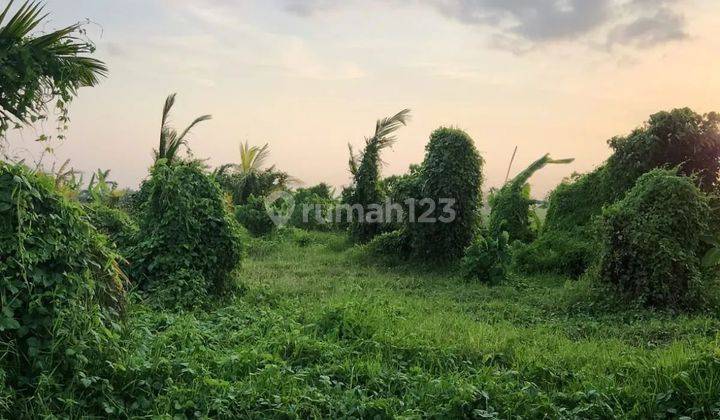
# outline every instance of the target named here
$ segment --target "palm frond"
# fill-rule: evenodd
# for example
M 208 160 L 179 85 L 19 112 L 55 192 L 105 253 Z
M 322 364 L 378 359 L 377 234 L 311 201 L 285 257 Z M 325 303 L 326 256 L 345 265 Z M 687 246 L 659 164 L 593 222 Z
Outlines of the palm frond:
M 247 173 L 255 171 L 259 171 L 268 159 L 270 151 L 267 143 L 261 147 L 255 146 L 250 146 L 247 141 L 240 144 L 240 161 L 239 170 L 243 173 Z
M 378 145 L 378 149 L 392 146 L 396 140 L 396 136 L 391 136 L 391 134 L 403 126 L 405 127 L 410 118 L 410 109 L 404 109 L 393 116 L 380 119 L 376 123 L 375 135 L 370 140 L 370 142 L 374 142 Z
M 567 164 L 573 162 L 574 158 L 561 159 L 553 160 L 548 153 L 542 157 L 534 162 L 510 181 L 510 185 L 515 188 L 522 188 L 535 173 L 549 164 Z
M 197 118 L 178 136 L 177 141 L 180 142 L 184 142 L 185 138 L 193 127 L 199 123 L 202 122 L 207 121 L 212 119 L 212 115 L 204 115 L 202 116 Z
M 210 115 L 204 115 L 197 118 L 180 134 L 174 128 L 170 126 L 170 114 L 176 99 L 176 93 L 172 93 L 166 99 L 163 108 L 161 123 L 161 129 L 158 149 L 154 151 L 155 160 L 166 159 L 170 164 L 174 161 L 182 145 L 187 147 L 187 136 L 192 128 L 201 122 L 212 119 Z

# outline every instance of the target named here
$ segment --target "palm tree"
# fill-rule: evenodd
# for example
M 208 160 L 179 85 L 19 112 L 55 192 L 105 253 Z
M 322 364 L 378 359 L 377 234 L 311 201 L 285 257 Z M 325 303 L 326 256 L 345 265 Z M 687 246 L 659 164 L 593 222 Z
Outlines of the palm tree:
M 106 76 L 108 71 L 104 63 L 87 55 L 94 52 L 94 46 L 77 38 L 74 34 L 80 31 L 82 25 L 76 24 L 50 33 L 34 36 L 30 34 L 48 17 L 43 12 L 44 5 L 36 1 L 25 1 L 12 16 L 8 15 L 14 1 L 10 0 L 6 7 L 0 12 L 0 137 L 10 126 L 11 122 L 27 124 L 41 118 L 46 110 L 46 104 L 58 98 L 56 102 L 60 111 L 60 123 L 64 126 L 67 121 L 67 105 L 77 93 L 80 87 L 97 85 L 100 78 Z
M 353 176 L 353 190 L 350 197 L 350 204 L 359 204 L 365 207 L 371 204 L 380 204 L 382 200 L 382 194 L 379 183 L 380 179 L 380 166 L 383 162 L 380 157 L 381 150 L 392 146 L 398 138 L 392 134 L 406 124 L 410 117 L 410 109 L 405 109 L 392 116 L 377 120 L 374 136 L 365 139 L 365 148 L 359 156 L 355 155 L 351 145 L 349 145 L 350 157 L 349 161 L 350 171 Z M 380 227 L 376 224 L 367 224 L 355 223 L 352 227 L 352 235 L 354 240 L 361 242 L 366 242 L 373 238 L 379 231 Z
M 251 146 L 248 141 L 240 143 L 240 161 L 236 164 L 226 164 L 215 169 L 213 173 L 216 179 L 224 189 L 232 194 L 234 204 L 245 204 L 251 194 L 257 197 L 266 196 L 278 189 L 287 189 L 293 184 L 302 183 L 287 173 L 276 169 L 274 165 L 267 168 L 263 167 L 269 158 L 270 152 L 268 143 L 261 146 Z
M 159 146 L 154 152 L 156 162 L 161 159 L 165 159 L 170 164 L 174 162 L 177 157 L 178 152 L 181 146 L 187 146 L 187 136 L 192 128 L 201 122 L 212 119 L 211 115 L 204 115 L 197 118 L 179 134 L 176 129 L 169 125 L 169 116 L 176 99 L 176 92 L 167 97 L 163 108 Z
M 262 167 L 269 157 L 269 146 L 267 143 L 261 147 L 255 146 L 250 146 L 247 141 L 240 144 L 240 162 L 237 167 L 240 173 L 247 173 L 260 171 Z
M 489 223 L 490 229 L 495 235 L 499 235 L 502 231 L 507 231 L 511 240 L 519 240 L 525 242 L 531 242 L 535 236 L 535 232 L 532 228 L 530 222 L 532 218 L 534 224 L 539 225 L 539 219 L 535 212 L 531 210 L 531 206 L 543 203 L 530 198 L 530 190 L 529 179 L 538 171 L 550 164 L 568 164 L 574 161 L 574 158 L 562 159 L 552 159 L 548 153 L 531 164 L 511 180 L 505 183 L 501 189 L 492 192 L 489 201 L 491 208 Z

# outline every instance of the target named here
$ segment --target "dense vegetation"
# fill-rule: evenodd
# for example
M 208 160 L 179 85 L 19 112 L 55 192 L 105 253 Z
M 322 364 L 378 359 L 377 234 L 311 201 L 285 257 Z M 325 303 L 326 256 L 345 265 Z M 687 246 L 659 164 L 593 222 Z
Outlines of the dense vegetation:
M 22 162 L 0 162 L 0 418 L 156 417 L 172 418 L 720 418 L 720 257 L 718 177 L 720 168 L 720 116 L 681 109 L 658 113 L 628 136 L 611 138 L 612 155 L 597 170 L 568 178 L 550 194 L 545 222 L 536 210 L 545 203 L 531 197 L 529 179 L 545 165 L 571 162 L 544 156 L 490 194 L 488 212 L 482 212 L 483 158 L 467 132 L 442 126 L 431 133 L 424 161 L 403 174 L 382 178 L 380 153 L 395 142 L 394 132 L 408 122 L 409 110 L 379 121 L 359 156 L 350 151 L 351 182 L 338 196 L 328 184 L 292 189 L 297 180 L 267 163 L 270 147 L 241 143 L 239 161 L 211 169 L 189 152 L 189 130 L 211 117 L 202 115 L 180 132 L 168 124 L 176 95 L 165 101 L 154 162 L 138 191 L 120 190 L 107 170 L 97 170 L 86 185 L 67 160 L 58 170 L 31 169 Z M 13 123 L 29 123 L 43 115 L 48 99 L 61 99 L 61 118 L 66 118 L 65 102 L 106 72 L 102 63 L 89 57 L 92 47 L 72 36 L 78 25 L 34 39 L 30 32 L 41 22 L 40 7 L 28 1 L 9 17 L 10 5 L 0 15 L 0 136 Z M 360 207 L 362 219 L 338 221 L 336 211 L 347 204 Z M 387 199 L 401 206 L 406 218 L 391 221 L 380 207 Z
M 221 294 L 234 287 L 229 275 L 239 265 L 242 249 L 241 238 L 237 224 L 226 205 L 220 187 L 202 168 L 198 162 L 168 164 L 161 160 L 153 169 L 149 180 L 143 187 L 148 189 L 147 202 L 143 204 L 140 229 L 143 233 L 137 244 L 131 251 L 131 276 L 142 288 L 151 288 L 156 280 L 171 281 L 180 270 L 188 270 L 203 281 L 210 294 Z
M 530 249 L 521 257 L 528 272 L 553 272 L 570 275 L 577 275 L 585 271 L 594 259 L 591 243 L 594 236 L 593 219 L 600 215 L 604 206 L 612 204 L 623 198 L 641 175 L 655 168 L 677 168 L 684 176 L 692 175 L 697 185 L 706 192 L 716 188 L 720 169 L 720 116 L 715 113 L 700 115 L 686 108 L 653 114 L 644 126 L 633 131 L 630 135 L 609 140 L 613 153 L 604 164 L 592 172 L 574 177 L 558 186 L 550 195 L 546 222 L 540 239 L 543 249 Z M 556 264 L 547 264 L 554 259 Z M 537 264 L 532 262 L 537 257 Z M 575 261 L 568 265 L 569 260 Z
M 708 197 L 696 187 L 690 178 L 678 176 L 673 171 L 654 170 L 643 175 L 623 199 L 602 211 L 602 251 L 600 260 L 601 278 L 615 285 L 624 293 L 646 304 L 657 306 L 683 306 L 691 309 L 706 295 L 715 289 L 707 281 L 715 281 L 714 274 L 701 265 L 701 259 L 709 247 L 702 239 L 710 233 L 710 203 Z
M 113 349 L 113 339 L 117 334 L 119 316 L 126 303 L 124 277 L 119 268 L 117 255 L 108 247 L 107 240 L 87 222 L 79 205 L 68 201 L 56 191 L 53 179 L 32 173 L 24 167 L 0 162 L 0 293 L 0 379 L 0 389 L 11 392 L 6 396 L 0 394 L 0 415 L 5 416 L 2 411 L 4 398 L 13 397 L 8 403 L 18 413 L 29 413 L 45 404 L 50 411 L 59 407 L 54 395 L 68 388 L 79 392 L 84 375 L 93 376 L 94 358 Z

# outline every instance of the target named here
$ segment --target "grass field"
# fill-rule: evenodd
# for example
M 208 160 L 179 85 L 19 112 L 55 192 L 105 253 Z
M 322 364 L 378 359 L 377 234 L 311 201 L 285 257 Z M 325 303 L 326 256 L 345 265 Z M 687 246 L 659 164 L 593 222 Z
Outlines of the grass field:
M 122 353 L 110 364 L 113 403 L 106 403 L 108 412 L 171 414 L 183 416 L 318 417 L 515 417 L 705 417 L 720 416 L 720 357 L 717 332 L 720 325 L 718 314 L 674 316 L 616 304 L 585 285 L 555 277 L 515 278 L 503 286 L 490 287 L 465 281 L 445 269 L 382 266 L 367 260 L 361 249 L 348 247 L 342 235 L 296 232 L 271 240 L 255 239 L 240 275 L 246 288 L 243 294 L 213 307 L 184 314 L 152 311 L 148 305 L 135 305 L 130 311 Z

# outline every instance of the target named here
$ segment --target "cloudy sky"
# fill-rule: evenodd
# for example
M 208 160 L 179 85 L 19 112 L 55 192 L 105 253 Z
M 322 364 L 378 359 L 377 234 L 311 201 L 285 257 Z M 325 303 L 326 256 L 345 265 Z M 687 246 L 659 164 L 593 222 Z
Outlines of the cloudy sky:
M 110 76 L 97 88 L 83 89 L 71 109 L 72 123 L 65 142 L 56 149 L 56 159 L 72 158 L 73 166 L 85 171 L 108 167 L 122 186 L 134 187 L 146 174 L 158 136 L 161 107 L 167 93 L 179 93 L 173 120 L 179 127 L 201 114 L 213 114 L 213 120 L 195 128 L 190 144 L 196 156 L 208 158 L 211 165 L 238 161 L 238 142 L 270 143 L 272 163 L 310 185 L 324 180 L 336 186 L 348 183 L 347 142 L 361 148 L 365 136 L 371 135 L 376 119 L 411 107 L 413 121 L 399 132 L 399 143 L 384 155 L 386 175 L 405 172 L 409 164 L 421 162 L 429 133 L 440 125 L 453 125 L 468 131 L 486 160 L 486 189 L 501 182 L 514 147 L 519 146 L 515 170 L 548 152 L 557 158 L 576 157 L 574 164 L 546 169 L 532 181 L 537 195 L 542 196 L 566 175 L 591 169 L 608 156 L 607 138 L 628 132 L 659 110 L 689 106 L 702 113 L 720 109 L 720 3 L 715 0 L 383 0 L 46 0 L 52 19 L 46 30 L 87 19 L 86 30 L 97 45 L 97 55 L 110 66 Z M 32 143 L 36 130 L 12 134 L 12 145 L 30 158 L 39 154 Z

